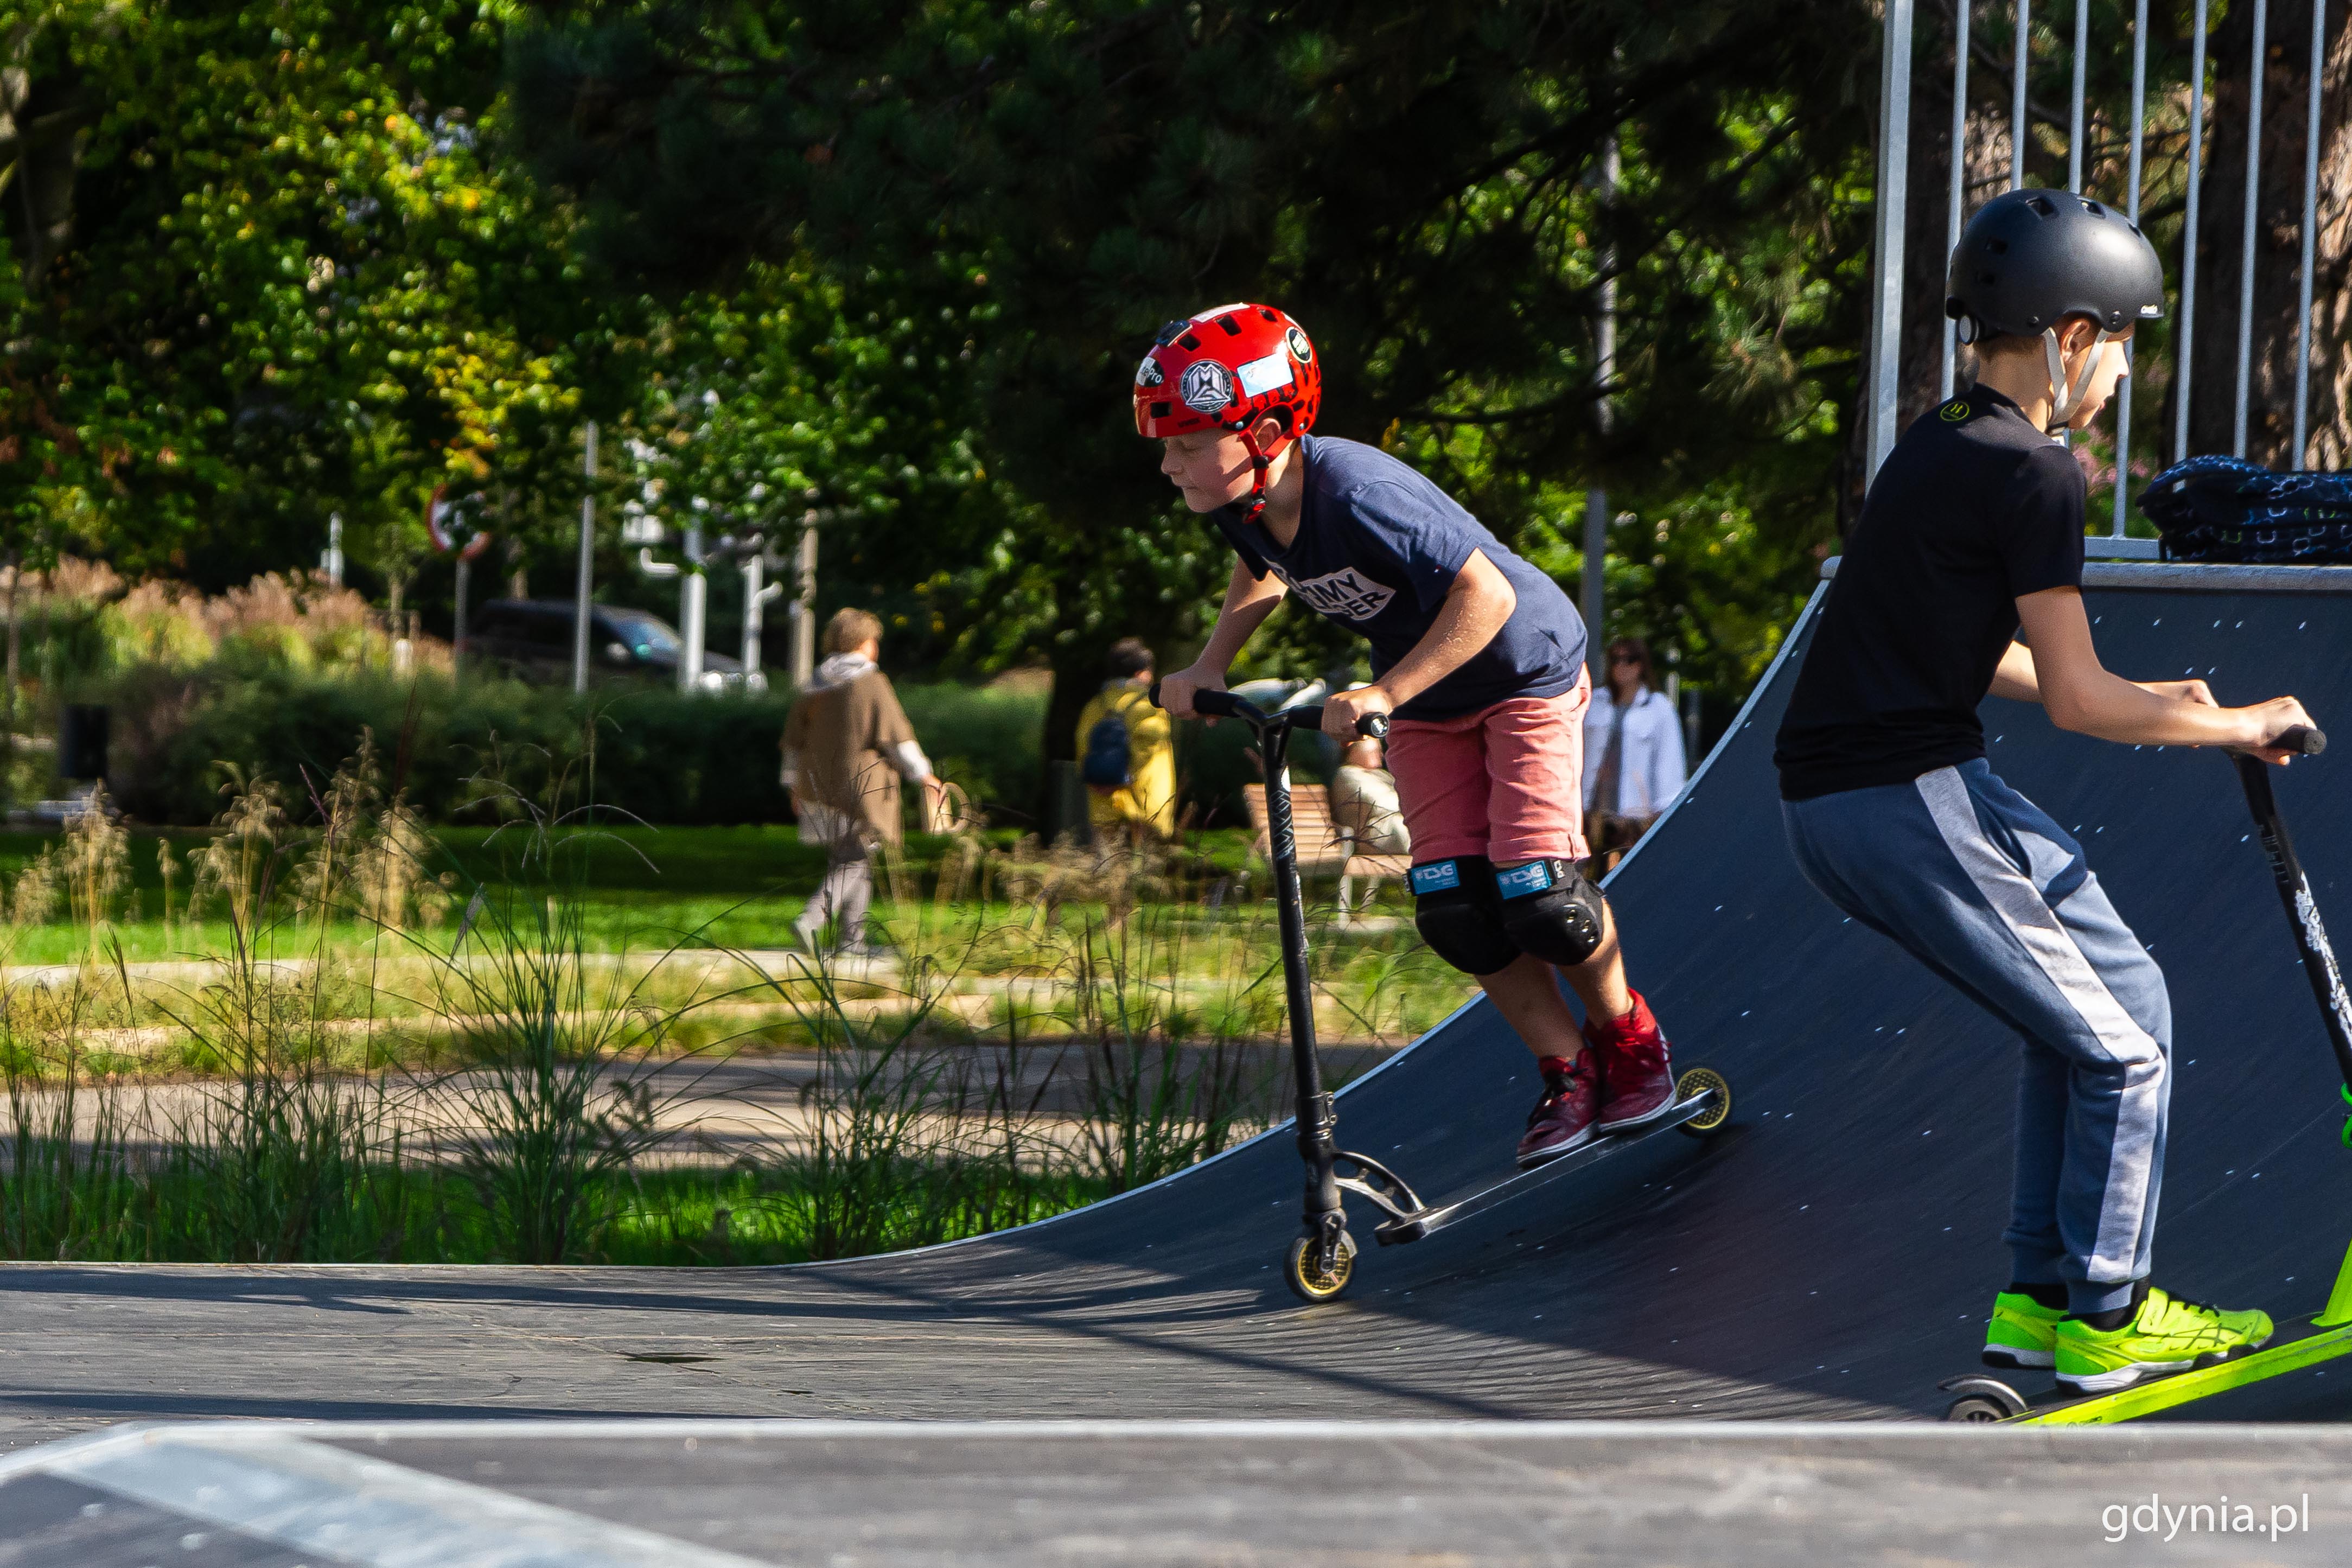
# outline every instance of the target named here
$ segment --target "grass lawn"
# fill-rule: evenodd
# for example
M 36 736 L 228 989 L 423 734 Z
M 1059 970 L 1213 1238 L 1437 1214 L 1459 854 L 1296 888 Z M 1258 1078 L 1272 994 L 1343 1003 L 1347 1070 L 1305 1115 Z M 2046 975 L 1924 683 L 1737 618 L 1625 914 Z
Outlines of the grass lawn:
M 270 912 L 244 927 L 184 918 L 198 832 L 136 832 L 118 846 L 27 832 L 0 833 L 0 957 L 21 969 L 0 994 L 0 1256 L 135 1259 L 778 1263 L 920 1246 L 1044 1217 L 1177 1170 L 1278 1117 L 1284 995 L 1268 878 L 1239 830 L 1210 834 L 1149 861 L 1044 849 L 1033 840 L 917 838 L 879 870 L 875 917 L 897 961 L 816 976 L 776 962 L 764 975 L 714 950 L 779 948 L 826 865 L 788 828 L 631 828 L 568 837 L 549 868 L 523 832 L 469 828 L 434 834 L 437 919 L 406 933 L 308 913 L 296 894 L 314 838 L 283 833 L 269 854 Z M 1423 951 L 1393 884 L 1372 920 L 1333 922 L 1328 883 L 1310 890 L 1318 1027 L 1365 1058 L 1416 1036 L 1460 1003 L 1468 984 Z M 756 1156 L 731 1155 L 646 1099 L 656 1079 L 728 1062 L 727 1111 L 766 1116 Z M 120 854 L 121 876 L 95 927 L 58 892 L 47 919 L 27 920 L 24 899 L 72 849 L 85 867 Z M 204 975 L 115 968 L 123 960 L 226 959 Z M 543 944 L 543 921 L 610 958 L 581 965 L 567 941 Z M 157 1104 L 203 1111 L 195 1121 L 158 1121 Z M 278 970 L 236 962 L 248 958 L 327 962 Z

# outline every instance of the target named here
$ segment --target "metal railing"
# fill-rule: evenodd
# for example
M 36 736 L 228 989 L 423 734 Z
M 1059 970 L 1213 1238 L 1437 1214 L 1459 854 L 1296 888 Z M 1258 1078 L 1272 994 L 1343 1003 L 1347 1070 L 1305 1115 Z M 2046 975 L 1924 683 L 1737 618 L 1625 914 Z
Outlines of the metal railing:
M 1885 26 L 1871 369 L 1866 408 L 1869 472 L 1874 474 L 1894 444 L 1901 385 L 1899 354 L 1909 128 L 1915 0 L 1887 0 Z M 2173 461 L 2189 455 L 2198 282 L 2197 252 L 2207 119 L 2210 0 L 2195 0 L 2187 84 L 2186 205 L 2179 260 L 2177 327 L 2172 335 Z M 2252 37 L 2246 99 L 2247 127 L 2231 433 L 2232 453 L 2245 455 L 2252 392 L 2263 82 L 2268 38 L 2268 0 L 2250 0 Z M 2309 79 L 2302 195 L 2299 308 L 2295 324 L 2292 453 L 2296 463 L 2307 461 L 2319 158 L 2328 0 L 2314 0 L 2308 47 Z M 1954 71 L 1946 241 L 1948 248 L 1964 226 L 1972 12 L 1982 0 L 1953 0 Z M 2127 169 L 2120 205 L 2136 223 L 2140 217 L 2146 166 L 2148 5 L 2137 0 L 2129 27 L 2131 59 Z M 2031 0 L 2014 0 L 2011 14 L 2010 188 L 2022 184 L 2032 122 L 2028 87 L 2033 55 Z M 2066 167 L 2069 187 L 2081 192 L 2086 176 L 2086 67 L 2094 54 L 2089 0 L 2074 0 Z M 2128 379 L 2113 398 L 2116 476 L 2111 537 L 2126 534 L 2128 477 L 2133 447 Z M 1946 397 L 1953 392 L 1958 338 L 1948 322 L 1938 386 Z

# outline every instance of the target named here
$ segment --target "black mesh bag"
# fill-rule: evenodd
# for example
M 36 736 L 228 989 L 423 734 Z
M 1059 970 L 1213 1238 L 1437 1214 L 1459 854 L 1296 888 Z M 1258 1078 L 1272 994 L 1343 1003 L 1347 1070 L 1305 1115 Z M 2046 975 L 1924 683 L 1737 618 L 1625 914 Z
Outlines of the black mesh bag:
M 2352 563 L 2352 475 L 2306 471 L 2278 473 L 2240 458 L 2215 456 L 2192 458 L 2162 471 L 2147 486 L 2139 500 L 2140 511 L 2158 529 L 2168 558 L 2189 562 L 2315 565 Z

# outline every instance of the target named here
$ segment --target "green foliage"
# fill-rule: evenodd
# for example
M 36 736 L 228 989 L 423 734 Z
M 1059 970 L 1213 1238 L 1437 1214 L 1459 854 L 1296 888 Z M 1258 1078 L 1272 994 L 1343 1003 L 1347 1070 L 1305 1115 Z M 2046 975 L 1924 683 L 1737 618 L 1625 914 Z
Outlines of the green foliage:
M 0 292 L 13 364 L 0 405 L 0 462 L 16 496 L 15 548 L 37 552 L 79 536 L 133 571 L 177 562 L 215 584 L 313 555 L 331 510 L 345 513 L 352 555 L 398 580 L 415 569 L 421 502 L 436 479 L 495 487 L 508 527 L 525 526 L 515 504 L 545 493 L 558 502 L 602 309 L 563 240 L 566 220 L 526 181 L 497 165 L 499 8 L 446 0 L 353 7 L 305 0 L 223 8 L 133 2 L 24 8 L 11 35 L 35 87 L 87 118 L 54 257 L 16 231 L 13 284 L 47 259 L 37 285 Z
M 1803 584 L 1802 548 L 1828 536 L 1857 328 L 1867 125 L 1861 109 L 1876 24 L 1865 5 L 1444 5 L 1393 0 L 1335 8 L 1112 0 L 992 9 L 926 0 L 784 5 L 769 0 L 645 0 L 632 6 L 546 7 L 547 24 L 516 35 L 510 66 L 520 135 L 541 172 L 584 200 L 595 256 L 659 284 L 701 286 L 755 258 L 812 253 L 838 276 L 882 280 L 914 258 L 971 258 L 989 302 L 972 342 L 973 419 L 987 464 L 1036 507 L 1004 540 L 989 594 L 968 608 L 1003 643 L 1034 638 L 1060 677 L 1048 742 L 1057 756 L 1104 644 L 1133 631 L 1172 651 L 1197 629 L 1227 560 L 1206 529 L 1175 510 L 1125 414 L 1134 358 L 1160 321 L 1223 299 L 1279 299 L 1307 321 L 1327 362 L 1324 430 L 1381 443 L 1432 472 L 1508 540 L 1567 525 L 1587 484 L 1606 483 L 1621 509 L 1677 528 L 1710 486 L 1736 489 L 1760 544 L 1737 619 L 1772 620 Z M 1594 321 L 1607 280 L 1620 306 L 1613 423 L 1598 420 Z M 1613 197 L 1594 182 L 1613 137 L 1624 166 Z M 1332 649 L 1306 637 L 1293 653 L 1311 668 Z M 1724 678 L 1757 660 L 1752 642 L 1720 661 Z

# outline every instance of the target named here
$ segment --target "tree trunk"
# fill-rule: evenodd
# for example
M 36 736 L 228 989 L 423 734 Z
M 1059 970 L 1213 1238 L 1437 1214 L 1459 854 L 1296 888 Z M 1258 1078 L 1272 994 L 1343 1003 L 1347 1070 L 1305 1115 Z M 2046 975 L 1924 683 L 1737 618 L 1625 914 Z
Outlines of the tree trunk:
M 33 79 L 26 65 L 37 37 L 37 27 L 20 25 L 7 37 L 5 62 L 0 64 L 0 167 L 5 167 L 5 228 L 16 250 L 26 288 L 37 292 L 47 270 L 71 237 L 75 192 L 86 132 L 99 116 L 81 99 L 79 84 L 69 76 L 59 79 Z
M 2245 456 L 2273 468 L 2342 468 L 2352 454 L 2352 426 L 2346 420 L 2352 371 L 2340 352 L 2352 327 L 2352 132 L 2344 89 L 2352 73 L 2352 16 L 2340 6 L 2329 20 L 2323 79 L 2308 447 L 2305 453 L 2291 452 L 2295 357 L 2301 345 L 2299 300 L 2311 13 L 2309 0 L 2280 0 L 2269 7 L 2254 240 L 2254 268 Z M 2252 9 L 2235 9 L 2213 34 L 2214 77 L 2209 150 L 2202 177 L 2189 450 L 2194 454 L 2230 453 L 2235 440 Z M 2168 457 L 2174 414 L 2168 405 L 2165 426 Z

